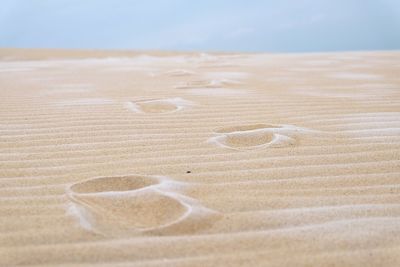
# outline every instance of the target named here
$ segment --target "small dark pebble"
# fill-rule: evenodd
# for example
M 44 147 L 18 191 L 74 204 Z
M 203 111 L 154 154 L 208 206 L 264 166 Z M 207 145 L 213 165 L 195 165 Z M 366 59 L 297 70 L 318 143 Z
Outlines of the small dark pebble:
M 186 173 L 191 173 L 191 171 L 186 171 Z

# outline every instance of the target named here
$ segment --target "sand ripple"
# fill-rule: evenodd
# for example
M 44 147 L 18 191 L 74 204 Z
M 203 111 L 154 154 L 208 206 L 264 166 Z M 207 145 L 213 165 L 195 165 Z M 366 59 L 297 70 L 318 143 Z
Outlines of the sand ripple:
M 0 266 L 350 266 L 400 266 L 400 52 L 382 52 L 295 54 L 214 54 L 153 52 L 148 54 L 122 51 L 105 52 L 101 51 L 22 50 L 0 49 L 0 165 Z

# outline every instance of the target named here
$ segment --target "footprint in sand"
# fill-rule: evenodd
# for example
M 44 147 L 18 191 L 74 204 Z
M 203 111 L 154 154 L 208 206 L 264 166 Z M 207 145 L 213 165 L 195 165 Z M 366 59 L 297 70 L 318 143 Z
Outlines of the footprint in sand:
M 195 80 L 191 81 L 179 83 L 174 87 L 177 89 L 183 89 L 200 88 L 210 88 L 219 87 L 219 85 L 217 85 L 213 84 L 213 82 L 209 80 Z
M 219 214 L 202 206 L 195 200 L 179 193 L 185 185 L 160 176 L 146 176 L 133 175 L 129 176 L 107 177 L 95 178 L 73 184 L 67 190 L 67 196 L 71 200 L 70 213 L 78 218 L 82 227 L 88 230 L 102 235 L 121 236 L 128 234 L 180 234 L 196 232 L 213 224 L 215 220 L 219 218 Z
M 175 69 L 177 70 L 172 70 L 165 72 L 165 75 L 172 77 L 178 77 L 187 76 L 191 76 L 195 74 L 194 72 L 188 70 L 180 69 Z
M 192 102 L 176 97 L 178 98 L 155 99 L 128 102 L 126 105 L 127 108 L 135 112 L 140 113 L 170 113 L 178 111 L 184 108 L 192 106 L 193 104 Z
M 215 131 L 216 136 L 209 139 L 209 142 L 214 143 L 220 146 L 233 149 L 242 150 L 269 147 L 274 147 L 272 148 L 292 146 L 298 143 L 298 136 L 308 130 L 290 125 L 280 125 L 258 124 L 248 124 L 250 125 L 231 126 L 219 128 Z
M 176 85 L 174 89 L 190 89 L 211 88 L 218 88 L 226 86 L 231 86 L 241 84 L 241 82 L 234 80 L 226 79 L 222 78 L 220 79 L 214 79 L 208 80 L 210 79 L 202 80 L 196 80 L 187 82 L 183 82 Z

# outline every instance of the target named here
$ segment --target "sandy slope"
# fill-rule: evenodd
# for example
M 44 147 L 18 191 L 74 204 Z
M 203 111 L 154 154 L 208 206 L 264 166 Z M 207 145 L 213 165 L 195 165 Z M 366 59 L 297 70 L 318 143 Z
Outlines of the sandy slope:
M 23 265 L 113 266 L 400 266 L 400 52 L 389 52 L 275 55 L 261 54 L 153 54 L 92 52 L 61 52 L 2 50 L 0 66 L 0 266 Z

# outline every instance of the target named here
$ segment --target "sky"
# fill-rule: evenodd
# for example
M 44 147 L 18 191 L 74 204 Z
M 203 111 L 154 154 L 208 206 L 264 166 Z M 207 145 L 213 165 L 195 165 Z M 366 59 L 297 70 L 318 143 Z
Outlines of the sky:
M 106 49 L 226 51 L 261 52 L 308 52 L 370 50 L 400 50 L 400 0 L 211 0 L 0 0 L 0 47 Z

